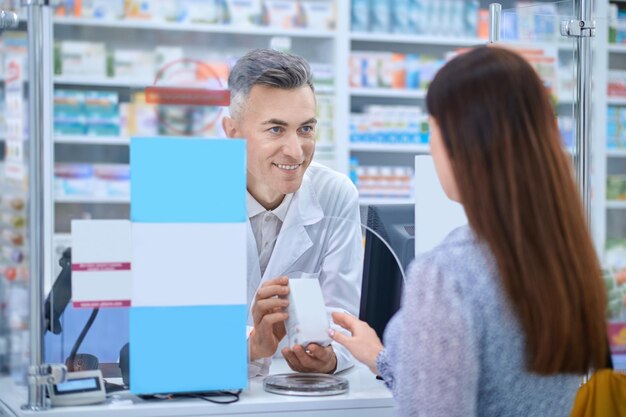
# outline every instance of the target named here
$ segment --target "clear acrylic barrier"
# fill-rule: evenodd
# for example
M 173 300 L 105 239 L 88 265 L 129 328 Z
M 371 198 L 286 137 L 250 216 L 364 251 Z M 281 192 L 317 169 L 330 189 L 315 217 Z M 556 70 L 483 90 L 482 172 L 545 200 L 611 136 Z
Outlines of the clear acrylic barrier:
M 282 229 L 275 242 L 268 242 L 274 246 L 271 269 L 274 273 L 269 279 L 294 273 L 319 279 L 326 302 L 334 311 L 346 311 L 359 315 L 373 326 L 381 336 L 386 323 L 399 306 L 406 268 L 414 256 L 412 227 L 414 221 L 406 221 L 406 216 L 390 223 L 371 217 L 368 221 L 371 227 L 361 224 L 354 219 L 335 217 L 325 217 L 306 227 L 304 233 L 300 227 Z M 87 366 L 97 362 L 105 377 L 121 377 L 118 363 L 121 349 L 129 340 L 128 319 L 128 308 L 107 308 L 101 309 L 77 352 L 82 365 Z M 79 335 L 91 315 L 91 310 L 73 308 L 70 302 L 60 320 L 62 331 L 58 336 L 48 332 L 45 339 L 47 362 L 66 363 Z M 292 263 L 281 264 L 281 251 L 291 251 L 293 243 L 299 239 L 310 239 L 312 246 Z M 248 265 L 249 276 L 248 303 L 252 303 L 261 276 L 254 272 L 255 265 Z M 334 297 L 340 289 L 347 297 L 344 304 Z M 403 212 L 412 218 L 413 205 L 405 205 Z M 254 242 L 248 242 L 249 248 L 258 245 Z M 361 276 L 366 280 L 366 286 L 362 285 Z M 359 299 L 362 288 L 364 292 Z
M 227 107 L 210 103 L 206 95 L 195 95 L 194 89 L 226 90 L 229 70 L 239 57 L 254 48 L 273 48 L 290 51 L 303 56 L 312 64 L 315 80 L 319 122 L 317 159 L 332 167 L 336 162 L 334 127 L 335 100 L 333 71 L 335 55 L 328 52 L 334 49 L 336 16 L 323 14 L 333 10 L 333 1 L 318 2 L 315 11 L 304 5 L 311 19 L 291 23 L 286 19 L 261 20 L 262 15 L 247 16 L 250 10 L 227 12 L 207 1 L 205 5 L 190 6 L 181 2 L 173 2 L 162 10 L 141 10 L 130 7 L 67 7 L 73 3 L 62 1 L 54 11 L 54 59 L 53 124 L 55 147 L 54 174 L 53 277 L 46 285 L 47 294 L 61 269 L 58 263 L 66 248 L 71 247 L 71 222 L 75 219 L 128 219 L 130 215 L 130 191 L 129 142 L 131 137 L 173 137 L 224 138 L 220 120 L 227 114 Z M 81 346 L 81 352 L 94 354 L 114 374 L 120 349 L 128 340 L 128 310 L 124 308 L 101 308 Z M 45 334 L 45 360 L 49 362 L 66 362 L 76 339 L 91 315 L 91 309 L 73 308 L 71 301 L 60 320 L 62 334 Z M 180 97 L 193 97 L 200 101 L 188 102 Z M 154 87 L 174 90 L 155 92 Z M 198 7 L 190 13 L 185 7 Z M 227 7 L 240 7 L 233 3 Z
M 574 13 L 574 2 L 570 0 L 565 1 L 547 2 L 538 3 L 521 2 L 516 7 L 503 9 L 501 15 L 501 31 L 499 44 L 514 49 L 524 56 L 538 72 L 551 94 L 555 107 L 555 112 L 563 140 L 564 147 L 573 155 L 573 151 L 575 143 L 575 129 L 574 106 L 576 83 L 575 39 L 563 37 L 560 32 L 561 22 L 573 19 Z

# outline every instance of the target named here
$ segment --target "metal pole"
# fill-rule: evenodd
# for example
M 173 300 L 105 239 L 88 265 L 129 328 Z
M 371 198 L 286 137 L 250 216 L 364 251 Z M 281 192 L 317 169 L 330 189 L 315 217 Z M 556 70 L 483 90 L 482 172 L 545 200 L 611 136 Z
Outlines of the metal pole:
M 500 41 L 501 27 L 500 25 L 501 21 L 501 14 L 502 8 L 501 4 L 497 3 L 491 3 L 489 6 L 490 26 L 489 27 L 489 43 L 494 43 Z
M 44 98 L 44 80 L 41 73 L 52 65 L 43 61 L 44 57 L 50 55 L 44 51 L 44 38 L 51 26 L 51 16 L 47 0 L 22 0 L 22 6 L 27 8 L 28 40 L 29 122 L 29 166 L 28 172 L 29 190 L 29 271 L 30 283 L 29 287 L 30 317 L 30 365 L 28 374 L 29 388 L 28 403 L 22 408 L 33 411 L 44 410 L 48 407 L 45 395 L 45 385 L 39 383 L 40 377 L 49 373 L 48 367 L 43 365 L 43 296 L 45 263 L 44 202 L 44 126 L 41 122 L 46 110 Z
M 577 40 L 577 82 L 575 115 L 576 119 L 576 146 L 575 150 L 576 160 L 576 175 L 588 225 L 591 225 L 590 220 L 591 200 L 590 196 L 591 186 L 590 164 L 591 158 L 591 62 L 592 58 L 591 45 L 591 36 L 579 36 Z M 577 19 L 584 24 L 592 19 L 593 0 L 577 0 L 575 4 L 576 8 Z

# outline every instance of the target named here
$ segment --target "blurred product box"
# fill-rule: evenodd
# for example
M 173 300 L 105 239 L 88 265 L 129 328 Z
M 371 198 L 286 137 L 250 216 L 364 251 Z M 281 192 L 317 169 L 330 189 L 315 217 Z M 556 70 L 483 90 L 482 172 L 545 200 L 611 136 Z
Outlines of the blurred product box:
M 607 149 L 621 149 L 626 148 L 626 108 L 622 107 L 609 106 L 607 110 Z
M 120 121 L 118 100 L 118 96 L 117 92 L 101 91 L 86 91 L 84 97 L 85 102 L 84 107 L 85 117 L 87 125 L 86 134 L 96 136 L 120 136 Z
M 371 143 L 392 145 L 428 144 L 429 138 L 428 115 L 418 106 L 385 106 L 374 105 L 365 107 L 364 113 L 351 113 L 350 118 L 350 143 Z
M 369 31 L 369 23 L 370 19 L 369 12 L 369 0 L 352 0 L 351 5 L 351 13 L 352 31 L 357 32 L 365 32 Z
M 54 169 L 54 184 L 55 194 L 57 197 L 80 196 L 84 197 L 91 196 L 94 190 L 94 179 L 93 166 L 89 164 L 67 163 L 56 163 Z
M 608 95 L 612 97 L 626 97 L 626 71 L 620 70 L 608 70 Z
M 351 87 L 358 88 L 386 88 L 419 90 L 426 90 L 438 70 L 444 65 L 445 61 L 426 54 L 409 54 L 374 52 L 357 52 L 351 54 L 349 61 L 349 82 Z
M 264 5 L 263 12 L 264 10 L 263 20 L 266 26 L 275 28 L 288 29 L 296 27 L 301 27 L 302 25 L 300 18 L 298 3 L 294 1 L 286 0 L 264 0 Z
M 607 178 L 606 192 L 606 196 L 607 200 L 615 201 L 617 200 L 622 201 L 626 200 L 626 175 L 608 175 Z
M 130 197 L 130 169 L 129 165 L 121 164 L 98 164 L 93 166 L 94 172 L 94 195 L 102 197 L 118 197 L 123 198 Z
M 229 20 L 224 23 L 228 23 L 238 27 L 252 27 L 261 25 L 262 21 L 262 7 L 261 0 L 226 0 L 227 10 L 227 16 Z
M 130 79 L 152 81 L 155 71 L 155 54 L 150 51 L 139 49 L 116 49 L 112 52 L 113 60 L 112 73 L 108 75 L 114 78 Z
M 391 31 L 391 19 L 390 0 L 370 0 L 369 31 L 375 33 L 386 33 Z
M 105 44 L 98 42 L 68 41 L 60 41 L 55 49 L 55 74 L 59 75 L 83 77 L 106 77 L 106 60 L 107 58 Z
M 299 3 L 300 5 L 302 18 L 301 19 L 302 27 L 313 30 L 331 30 L 335 29 L 336 23 L 336 11 L 334 2 L 328 1 L 303 0 Z
M 391 32 L 401 34 L 411 34 L 410 9 L 411 0 L 395 0 L 392 2 L 393 6 L 391 9 L 391 18 L 390 22 L 391 28 Z
M 53 98 L 54 106 L 53 116 L 54 132 L 57 135 L 83 135 L 86 131 L 86 121 L 84 111 L 84 95 L 83 91 L 73 90 L 55 89 Z
M 414 173 L 412 167 L 386 166 L 371 166 L 358 166 L 354 167 L 356 175 L 356 184 L 360 198 L 411 198 L 413 194 L 413 183 Z
M 179 0 L 179 5 L 181 12 L 178 19 L 182 22 L 213 24 L 224 22 L 224 16 L 225 10 L 223 6 L 223 2 L 214 0 Z

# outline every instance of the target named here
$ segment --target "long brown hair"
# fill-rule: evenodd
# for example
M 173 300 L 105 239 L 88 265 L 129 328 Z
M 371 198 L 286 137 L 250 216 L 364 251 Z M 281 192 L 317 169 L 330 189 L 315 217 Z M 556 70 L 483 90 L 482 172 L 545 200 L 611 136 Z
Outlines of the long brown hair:
M 528 370 L 539 374 L 580 373 L 604 366 L 607 352 L 605 316 L 606 298 L 600 267 L 586 223 L 580 197 L 573 177 L 569 158 L 563 149 L 552 106 L 546 89 L 534 69 L 518 54 L 502 48 L 480 47 L 455 57 L 439 71 L 428 90 L 427 101 L 428 111 L 438 124 L 450 160 L 462 203 L 470 225 L 478 237 L 487 243 L 495 257 L 505 291 L 517 314 L 525 334 Z

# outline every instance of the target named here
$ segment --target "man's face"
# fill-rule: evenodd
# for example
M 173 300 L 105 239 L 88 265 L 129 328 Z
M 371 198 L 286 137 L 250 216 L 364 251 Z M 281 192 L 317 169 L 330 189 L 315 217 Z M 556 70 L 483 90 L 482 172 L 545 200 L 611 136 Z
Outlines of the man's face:
M 250 192 L 261 204 L 268 205 L 281 201 L 284 195 L 298 190 L 301 185 L 303 176 L 313 157 L 315 148 L 316 102 L 313 91 L 308 86 L 288 90 L 259 85 L 252 88 L 238 119 L 232 121 L 231 129 L 226 129 L 229 137 L 244 137 L 247 141 L 247 168 L 248 172 L 247 185 Z

